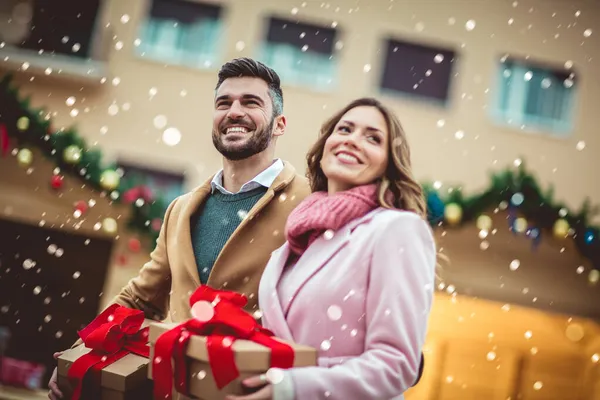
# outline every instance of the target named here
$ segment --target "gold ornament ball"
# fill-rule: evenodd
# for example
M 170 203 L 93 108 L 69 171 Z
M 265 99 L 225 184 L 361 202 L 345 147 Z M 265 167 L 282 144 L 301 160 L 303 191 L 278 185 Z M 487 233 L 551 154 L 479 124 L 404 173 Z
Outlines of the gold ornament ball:
M 594 285 L 597 284 L 600 279 L 600 271 L 596 269 L 592 269 L 589 274 L 588 277 L 588 279 L 589 283 Z
M 120 176 L 116 171 L 112 170 L 106 170 L 102 172 L 100 179 L 100 183 L 103 189 L 108 190 L 114 190 L 118 188 L 120 181 Z
M 21 167 L 29 167 L 31 164 L 33 160 L 33 154 L 30 149 L 24 148 L 17 153 L 17 158 L 18 162 Z
M 553 233 L 556 238 L 563 239 L 567 237 L 569 233 L 570 227 L 570 226 L 567 220 L 563 219 L 558 219 L 554 224 L 553 229 Z
M 455 203 L 450 203 L 445 206 L 444 215 L 445 219 L 448 223 L 452 225 L 456 225 L 460 223 L 462 219 L 463 212 L 461 206 Z
M 17 120 L 17 128 L 21 131 L 25 131 L 29 128 L 30 122 L 29 118 L 25 116 L 21 117 Z
M 476 225 L 479 230 L 490 231 L 493 225 L 493 222 L 491 218 L 487 215 L 480 215 L 477 220 Z
M 102 228 L 104 232 L 110 234 L 114 234 L 116 233 L 118 229 L 118 225 L 116 220 L 112 218 L 108 217 L 109 218 L 105 218 L 102 222 Z
M 519 233 L 524 233 L 527 229 L 528 224 L 526 219 L 522 217 L 520 217 L 515 220 L 514 227 L 515 231 Z
M 70 164 L 75 164 L 79 162 L 81 160 L 82 152 L 81 148 L 76 145 L 71 145 L 64 149 L 63 156 L 64 161 Z
M 565 334 L 568 339 L 573 342 L 578 342 L 580 341 L 584 338 L 585 334 L 584 327 L 577 323 L 573 323 L 573 324 L 568 325 L 566 329 Z

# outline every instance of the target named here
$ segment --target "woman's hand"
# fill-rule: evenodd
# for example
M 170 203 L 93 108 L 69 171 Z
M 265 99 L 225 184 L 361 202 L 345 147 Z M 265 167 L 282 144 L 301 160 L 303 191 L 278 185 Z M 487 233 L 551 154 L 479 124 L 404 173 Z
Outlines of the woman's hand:
M 226 396 L 226 400 L 273 400 L 273 390 L 272 385 L 268 383 L 267 378 L 265 374 L 257 376 L 245 379 L 242 383 L 246 388 L 253 389 L 260 388 L 259 390 L 251 394 L 238 396 L 239 395 L 232 395 Z

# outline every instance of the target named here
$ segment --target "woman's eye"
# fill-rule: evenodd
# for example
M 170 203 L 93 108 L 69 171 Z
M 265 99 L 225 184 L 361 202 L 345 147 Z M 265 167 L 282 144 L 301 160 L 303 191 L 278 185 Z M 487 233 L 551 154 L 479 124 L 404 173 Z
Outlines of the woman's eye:
M 379 136 L 375 135 L 370 135 L 367 139 L 373 142 L 378 144 L 381 143 L 381 138 Z
M 346 126 L 340 126 L 338 129 L 338 131 L 346 133 L 349 133 L 350 132 L 350 128 Z

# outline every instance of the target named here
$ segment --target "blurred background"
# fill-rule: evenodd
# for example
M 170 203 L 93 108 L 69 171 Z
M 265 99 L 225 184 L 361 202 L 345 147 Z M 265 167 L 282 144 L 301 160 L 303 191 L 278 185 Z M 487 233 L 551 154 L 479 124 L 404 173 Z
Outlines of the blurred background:
M 232 58 L 249 55 L 273 67 L 282 77 L 288 130 L 278 143 L 278 156 L 291 162 L 299 170 L 305 170 L 305 154 L 317 136 L 321 123 L 350 100 L 365 95 L 378 97 L 397 112 L 409 137 L 415 174 L 426 189 L 429 209 L 440 252 L 448 258 L 440 274 L 425 352 L 426 364 L 423 380 L 406 395 L 409 400 L 490 399 L 600 400 L 600 272 L 600 244 L 595 204 L 600 203 L 600 186 L 595 184 L 600 166 L 598 124 L 600 97 L 600 2 L 596 0 L 366 0 L 312 1 L 278 0 L 4 0 L 0 1 L 0 335 L 0 399 L 44 398 L 54 351 L 66 348 L 77 338 L 77 330 L 93 318 L 148 259 L 167 203 L 180 194 L 197 186 L 219 169 L 221 161 L 211 142 L 213 98 L 218 67 Z

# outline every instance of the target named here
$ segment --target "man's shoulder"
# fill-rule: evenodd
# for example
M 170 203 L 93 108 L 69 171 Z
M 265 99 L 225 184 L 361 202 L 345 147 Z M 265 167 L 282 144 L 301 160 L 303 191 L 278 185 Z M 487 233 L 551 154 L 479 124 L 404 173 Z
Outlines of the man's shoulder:
M 293 192 L 293 195 L 300 201 L 309 195 L 311 192 L 309 181 L 305 176 L 295 173 L 293 179 L 289 182 L 286 192 Z

